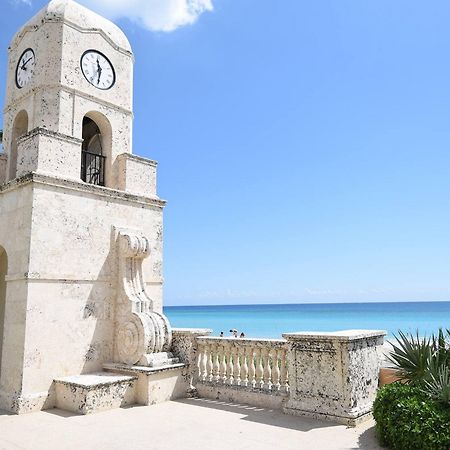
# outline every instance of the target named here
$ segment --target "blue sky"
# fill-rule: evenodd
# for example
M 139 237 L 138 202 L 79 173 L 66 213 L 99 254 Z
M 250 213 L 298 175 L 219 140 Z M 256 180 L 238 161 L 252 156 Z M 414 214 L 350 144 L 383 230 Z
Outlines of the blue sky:
M 187 304 L 437 300 L 450 300 L 450 5 L 449 1 L 336 0 L 196 0 L 189 10 L 158 11 L 161 0 L 114 2 L 83 0 L 113 18 L 128 35 L 135 53 L 135 100 L 134 153 L 159 161 L 159 195 L 169 201 L 165 213 L 165 304 Z M 16 30 L 46 3 L 4 0 L 0 17 L 0 100 L 3 104 L 8 42 Z M 139 20 L 139 12 L 145 2 L 156 9 L 157 21 L 148 7 Z M 169 0 L 177 8 L 187 0 Z

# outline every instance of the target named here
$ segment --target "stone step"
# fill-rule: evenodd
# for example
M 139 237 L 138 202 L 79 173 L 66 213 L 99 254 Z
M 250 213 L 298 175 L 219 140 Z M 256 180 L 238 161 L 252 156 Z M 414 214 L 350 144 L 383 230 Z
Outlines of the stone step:
M 132 375 L 116 374 L 108 372 L 100 372 L 55 379 L 54 381 L 56 393 L 56 407 L 63 410 L 85 415 L 135 404 L 135 387 L 137 380 L 137 375 Z
M 132 366 L 116 363 L 103 364 L 103 369 L 108 372 L 125 375 L 138 377 L 135 392 L 136 403 L 140 405 L 151 405 L 180 398 L 186 397 L 189 387 L 189 378 L 186 372 L 186 365 L 183 363 L 177 363 L 158 367 Z

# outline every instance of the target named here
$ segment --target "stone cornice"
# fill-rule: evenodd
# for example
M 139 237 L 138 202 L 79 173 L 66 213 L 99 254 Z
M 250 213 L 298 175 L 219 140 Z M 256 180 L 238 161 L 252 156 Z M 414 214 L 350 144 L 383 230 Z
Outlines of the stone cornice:
M 133 112 L 126 108 L 124 108 L 112 103 L 96 97 L 92 95 L 86 93 L 78 89 L 74 88 L 68 87 L 62 84 L 55 84 L 42 84 L 38 86 L 33 87 L 28 90 L 22 95 L 15 98 L 12 104 L 4 107 L 3 111 L 5 114 L 13 108 L 15 104 L 42 91 L 47 91 L 52 89 L 56 89 L 70 94 L 72 95 L 81 97 L 85 99 L 99 103 L 99 102 L 103 105 L 114 110 L 129 116 L 133 117 Z
M 77 283 L 89 284 L 96 283 L 110 283 L 113 275 L 100 277 L 98 276 L 92 276 L 80 275 L 76 277 L 72 274 L 59 274 L 57 277 L 53 274 L 44 272 L 27 272 L 25 273 L 19 273 L 7 275 L 4 279 L 8 282 L 23 281 L 49 283 L 62 283 L 66 284 Z M 143 282 L 149 286 L 157 286 L 163 284 L 163 278 L 159 278 Z
M 213 331 L 212 329 L 204 328 L 172 328 L 172 331 L 173 335 L 177 335 L 195 336 L 199 337 L 202 336 L 206 336 L 210 335 Z
M 123 153 L 119 155 L 118 154 L 117 159 L 128 159 L 136 161 L 153 167 L 157 167 L 158 164 L 157 161 L 145 158 L 134 154 L 128 153 Z
M 54 138 L 58 140 L 75 144 L 80 145 L 82 144 L 83 140 L 78 138 L 73 137 L 68 135 L 56 132 L 43 128 L 37 127 L 30 131 L 26 134 L 20 137 L 16 142 L 20 143 L 24 141 L 37 135 L 40 135 Z
M 0 186 L 0 195 L 3 193 L 31 183 L 54 187 L 81 192 L 95 196 L 103 197 L 113 201 L 128 202 L 161 209 L 166 205 L 166 201 L 161 199 L 141 196 L 105 187 L 93 185 L 76 180 L 72 180 L 60 178 L 51 175 L 31 172 L 22 176 Z
M 283 333 L 283 338 L 292 341 L 306 341 L 315 342 L 319 341 L 328 342 L 332 341 L 343 342 L 355 341 L 365 339 L 384 337 L 388 333 L 383 330 L 343 330 L 345 331 L 329 332 L 305 332 L 287 333 Z

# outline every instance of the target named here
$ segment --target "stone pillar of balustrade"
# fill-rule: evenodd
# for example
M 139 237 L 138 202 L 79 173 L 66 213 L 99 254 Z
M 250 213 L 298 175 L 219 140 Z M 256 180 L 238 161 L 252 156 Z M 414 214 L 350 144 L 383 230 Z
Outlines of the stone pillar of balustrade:
M 197 341 L 197 337 L 208 336 L 212 333 L 212 329 L 194 328 L 172 328 L 172 351 L 174 355 L 179 358 L 181 362 L 185 363 L 186 367 L 183 374 L 186 378 L 188 383 L 188 394 L 194 394 L 196 391 L 195 387 L 196 379 L 198 375 L 197 360 L 198 346 Z
M 290 397 L 284 408 L 284 412 L 288 414 L 301 415 L 338 422 L 353 426 L 369 416 L 377 390 L 380 367 L 380 355 L 386 331 L 360 330 L 348 330 L 340 332 L 320 333 L 310 332 L 290 333 L 282 334 L 288 343 L 288 358 Z

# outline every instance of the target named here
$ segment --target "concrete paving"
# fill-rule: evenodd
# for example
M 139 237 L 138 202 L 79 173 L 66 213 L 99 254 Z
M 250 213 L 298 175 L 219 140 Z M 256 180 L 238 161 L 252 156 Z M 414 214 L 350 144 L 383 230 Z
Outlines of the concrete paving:
M 148 449 L 248 450 L 252 449 L 339 450 L 351 450 L 355 449 L 374 450 L 381 449 L 375 438 L 373 421 L 369 420 L 355 428 L 300 417 L 288 416 L 278 411 L 200 399 L 190 399 L 170 402 L 148 407 L 133 407 L 109 411 L 88 416 L 79 416 L 56 409 L 20 416 L 9 415 L 0 411 L 0 449 L 50 450 L 55 449 L 99 450 L 114 449 Z

